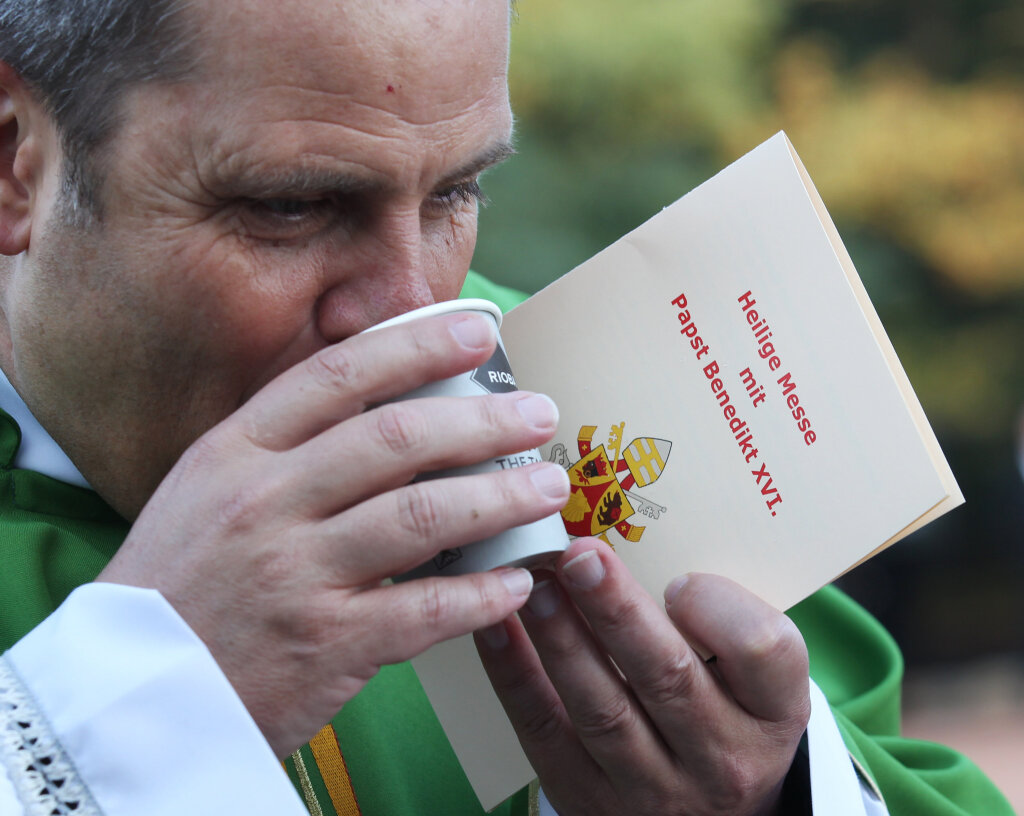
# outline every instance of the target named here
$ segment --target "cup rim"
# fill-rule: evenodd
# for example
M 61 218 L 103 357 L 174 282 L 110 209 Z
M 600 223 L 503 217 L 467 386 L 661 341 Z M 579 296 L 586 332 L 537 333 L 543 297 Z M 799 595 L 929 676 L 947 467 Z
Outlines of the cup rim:
M 502 313 L 499 307 L 492 302 L 481 298 L 463 298 L 430 304 L 402 314 L 397 315 L 363 330 L 367 332 L 388 327 L 413 320 L 462 311 L 478 311 L 490 314 L 495 321 L 496 327 L 500 329 L 502 318 Z

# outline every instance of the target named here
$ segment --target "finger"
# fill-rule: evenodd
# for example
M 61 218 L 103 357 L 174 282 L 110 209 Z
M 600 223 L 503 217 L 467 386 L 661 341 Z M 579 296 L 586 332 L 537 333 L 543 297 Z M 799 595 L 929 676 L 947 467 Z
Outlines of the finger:
M 404 394 L 425 383 L 452 376 L 484 363 L 494 351 L 497 332 L 491 319 L 481 314 L 466 312 L 412 321 L 372 332 L 356 335 L 322 350 L 278 376 L 244 404 L 231 421 L 232 426 L 253 443 L 269 450 L 286 450 L 310 439 L 328 427 L 362 412 L 369 406 Z
M 598 640 L 627 678 L 635 694 L 672 747 L 683 754 L 692 748 L 692 734 L 704 731 L 723 714 L 726 701 L 703 662 L 657 604 L 642 588 L 608 546 L 596 539 L 579 539 L 558 559 L 557 574 Z
M 513 616 L 473 634 L 481 662 L 531 764 L 541 779 L 549 799 L 556 808 L 564 787 L 587 791 L 594 797 L 594 807 L 584 808 L 583 812 L 600 812 L 598 805 L 609 801 L 608 783 L 604 774 L 577 737 L 559 696 L 552 685 L 520 621 Z
M 560 697 L 580 740 L 617 789 L 623 791 L 655 787 L 675 774 L 674 765 L 654 727 L 622 676 L 555 580 L 545 580 L 538 577 L 533 593 L 519 614 L 547 674 Z
M 793 726 L 802 734 L 809 711 L 807 686 L 808 660 L 806 646 L 796 626 L 783 614 L 737 584 L 718 575 L 693 574 L 674 580 L 666 591 L 666 608 L 671 619 L 685 637 L 705 653 L 716 657 L 716 669 L 735 700 L 753 716 L 773 722 L 793 721 Z
M 352 597 L 342 628 L 348 641 L 345 645 L 355 654 L 369 655 L 373 674 L 380 665 L 396 663 L 411 659 L 435 644 L 491 625 L 509 616 L 524 603 L 532 587 L 533 579 L 528 571 L 518 568 L 507 568 L 488 572 L 441 578 L 427 578 L 365 590 Z M 361 626 L 361 631 L 353 636 L 352 626 Z
M 541 463 L 535 465 L 473 476 L 422 481 L 375 497 L 318 524 L 316 529 L 317 543 L 311 546 L 317 561 L 337 576 L 339 583 L 356 586 L 403 573 L 424 562 L 442 550 L 478 542 L 512 527 L 536 521 L 559 510 L 569 497 L 569 483 L 565 470 L 556 464 Z
M 480 470 L 492 469 L 489 460 L 498 456 L 531 449 L 548 440 L 557 427 L 558 410 L 548 397 L 519 391 L 507 394 L 476 397 L 415 399 L 382 405 L 331 429 L 283 455 L 285 465 L 301 485 L 299 496 L 305 513 L 312 516 L 331 515 L 368 497 L 405 484 L 418 474 L 488 462 Z
M 674 754 L 680 758 L 682 770 L 699 797 L 760 798 L 766 785 L 774 785 L 788 767 L 800 733 L 789 720 L 782 729 L 753 716 L 731 697 L 692 648 L 679 649 L 688 640 L 656 606 L 609 548 L 593 540 L 576 542 L 558 563 L 558 574 L 593 630 L 629 680 L 634 691 Z M 755 698 L 759 690 L 756 678 L 746 688 Z M 765 610 L 747 608 L 744 613 L 758 618 Z M 795 686 L 807 692 L 806 676 Z

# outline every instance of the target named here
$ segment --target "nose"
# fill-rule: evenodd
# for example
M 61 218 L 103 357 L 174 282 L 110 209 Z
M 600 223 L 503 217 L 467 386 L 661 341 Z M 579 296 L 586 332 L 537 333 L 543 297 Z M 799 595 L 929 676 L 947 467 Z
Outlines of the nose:
M 388 318 L 435 302 L 425 267 L 424 235 L 418 209 L 396 209 L 377 218 L 357 235 L 351 235 L 328 262 L 325 288 L 318 301 L 315 316 L 318 330 L 327 342 L 337 342 Z

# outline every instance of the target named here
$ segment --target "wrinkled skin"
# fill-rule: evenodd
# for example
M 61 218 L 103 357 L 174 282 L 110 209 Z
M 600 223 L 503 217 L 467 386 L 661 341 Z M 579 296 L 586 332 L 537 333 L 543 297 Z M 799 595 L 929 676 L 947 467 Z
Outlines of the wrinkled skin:
M 544 784 L 562 813 L 769 813 L 807 717 L 806 652 L 784 617 L 733 585 L 700 576 L 675 595 L 666 614 L 641 592 L 611 551 L 599 549 L 603 580 L 586 588 L 572 582 L 571 560 L 595 543 L 578 543 L 556 570 L 558 584 L 543 583 L 517 621 L 533 582 L 522 569 L 391 586 L 383 581 L 440 551 L 556 511 L 569 497 L 564 471 L 547 463 L 488 475 L 410 483 L 415 474 L 537 446 L 553 436 L 558 414 L 548 399 L 524 392 L 463 400 L 429 399 L 380 404 L 425 382 L 470 369 L 488 358 L 496 340 L 485 319 L 451 316 L 358 334 L 386 317 L 459 293 L 476 241 L 476 177 L 509 152 L 511 121 L 506 83 L 507 4 L 461 0 L 283 0 L 209 0 L 192 7 L 201 56 L 199 72 L 185 82 L 136 87 L 124 99 L 123 122 L 106 148 L 99 224 L 77 229 L 61 220 L 57 197 L 62 152 L 51 120 L 13 70 L 0 66 L 0 307 L 0 364 L 27 403 L 100 494 L 133 523 L 128 539 L 99 580 L 158 588 L 205 642 L 275 751 L 282 756 L 313 735 L 383 664 L 410 658 L 441 639 L 480 629 L 485 662 Z M 715 670 L 693 657 L 695 646 L 719 655 Z M 609 669 L 609 654 L 629 680 Z

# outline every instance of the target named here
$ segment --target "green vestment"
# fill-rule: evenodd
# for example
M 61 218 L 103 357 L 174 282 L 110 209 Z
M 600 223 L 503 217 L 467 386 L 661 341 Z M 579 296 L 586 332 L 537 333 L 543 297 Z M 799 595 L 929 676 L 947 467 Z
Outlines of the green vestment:
M 969 760 L 942 746 L 899 737 L 902 656 L 886 631 L 860 607 L 837 590 L 827 587 L 790 611 L 808 643 L 812 675 L 831 703 L 847 747 L 883 792 L 892 816 L 976 814 L 980 816 L 1012 816 L 1013 810 L 999 792 Z M 11 419 L 0 411 L 0 650 L 6 649 L 54 610 L 75 587 L 93 579 L 115 552 L 129 526 L 94 493 L 33 472 L 11 468 L 21 434 Z M 388 666 L 333 719 L 362 816 L 480 816 L 482 811 L 409 665 Z M 471 274 L 462 295 L 488 298 L 507 310 L 523 296 Z M 523 790 L 494 811 L 502 816 L 526 816 L 528 795 Z M 305 758 L 324 816 L 334 815 L 311 756 Z M 287 766 L 294 782 L 295 767 Z

